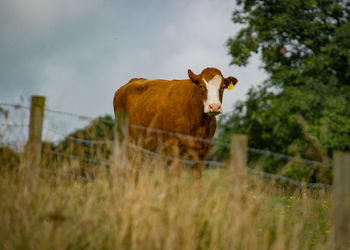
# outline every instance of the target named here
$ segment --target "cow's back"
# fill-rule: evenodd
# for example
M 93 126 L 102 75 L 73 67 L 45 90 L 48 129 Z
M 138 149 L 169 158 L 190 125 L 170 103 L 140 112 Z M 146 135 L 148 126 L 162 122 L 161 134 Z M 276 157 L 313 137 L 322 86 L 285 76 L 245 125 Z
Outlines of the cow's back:
M 130 124 L 154 128 L 175 132 L 187 134 L 191 134 L 191 130 L 195 129 L 196 125 L 200 125 L 203 114 L 203 106 L 198 95 L 200 95 L 198 87 L 189 80 L 149 80 L 141 78 L 133 79 L 116 91 L 114 98 L 114 106 L 115 112 L 121 111 L 128 112 L 130 116 Z
M 174 146 L 180 149 L 179 153 L 189 159 L 205 159 L 210 145 L 202 140 L 193 140 L 186 137 L 173 136 L 166 132 L 173 132 L 203 139 L 211 139 L 215 133 L 216 125 L 216 121 L 215 117 L 210 117 L 204 114 L 203 109 L 203 104 L 201 101 L 199 88 L 190 80 L 149 80 L 141 78 L 133 79 L 116 91 L 114 98 L 114 108 L 115 112 L 121 111 L 129 113 L 130 133 L 130 139 L 135 143 L 141 143 L 143 147 L 155 151 L 159 149 L 159 147 L 164 148 L 164 152 L 172 156 L 178 155 L 174 151 Z M 158 133 L 151 129 L 163 130 L 166 133 Z M 142 127 L 145 129 L 135 128 L 134 124 Z M 191 156 L 187 157 L 189 153 Z

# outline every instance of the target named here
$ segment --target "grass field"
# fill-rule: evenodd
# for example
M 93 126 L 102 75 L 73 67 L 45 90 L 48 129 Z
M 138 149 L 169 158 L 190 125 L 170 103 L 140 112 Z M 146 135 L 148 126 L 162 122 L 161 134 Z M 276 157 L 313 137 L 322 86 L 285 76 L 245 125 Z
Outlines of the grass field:
M 81 174 L 81 163 L 77 161 L 68 161 L 59 166 L 55 165 L 47 165 L 40 169 L 23 161 L 17 165 L 2 163 L 0 177 L 0 249 L 196 249 L 330 249 L 331 214 L 330 197 L 328 193 L 320 191 L 300 190 L 291 191 L 250 177 L 248 182 L 243 182 L 237 178 L 234 172 L 226 169 L 216 170 L 206 170 L 201 181 L 194 181 L 188 172 L 184 172 L 180 178 L 171 177 L 166 169 L 164 162 L 143 160 L 143 165 L 136 182 L 133 174 L 120 172 L 113 167 L 109 169 L 102 167 L 95 168 L 93 178 L 84 178 Z M 126 163 L 128 169 L 133 169 L 135 161 Z

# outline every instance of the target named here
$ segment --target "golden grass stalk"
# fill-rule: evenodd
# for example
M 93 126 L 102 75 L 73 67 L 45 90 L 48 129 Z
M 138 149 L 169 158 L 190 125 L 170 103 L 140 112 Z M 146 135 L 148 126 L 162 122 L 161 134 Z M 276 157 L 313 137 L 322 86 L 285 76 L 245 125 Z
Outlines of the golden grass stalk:
M 122 172 L 114 169 L 118 162 L 109 166 L 89 164 L 78 159 L 64 158 L 59 159 L 46 152 L 43 156 L 43 169 L 26 162 L 12 164 L 10 160 L 1 165 L 0 178 L 0 249 L 191 249 L 308 249 L 330 249 L 329 231 L 331 230 L 329 200 L 328 193 L 302 189 L 292 194 L 280 189 L 272 183 L 267 183 L 251 177 L 245 185 L 237 187 L 238 180 L 234 172 L 224 169 L 206 170 L 201 181 L 194 181 L 187 170 L 179 178 L 169 175 L 166 160 L 149 158 L 136 153 L 126 160 L 126 171 Z M 102 157 L 103 153 L 95 153 L 96 157 Z

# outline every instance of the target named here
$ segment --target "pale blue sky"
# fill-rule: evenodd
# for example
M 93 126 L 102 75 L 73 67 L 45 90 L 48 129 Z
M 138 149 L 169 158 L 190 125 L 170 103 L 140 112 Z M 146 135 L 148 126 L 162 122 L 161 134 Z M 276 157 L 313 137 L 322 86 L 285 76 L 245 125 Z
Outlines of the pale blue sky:
M 150 1 L 101 0 L 0 0 L 0 102 L 18 102 L 22 95 L 27 102 L 33 94 L 47 96 L 47 104 L 50 108 L 82 114 L 94 117 L 108 113 L 113 114 L 112 101 L 114 92 L 131 78 L 136 77 L 174 79 L 187 79 L 187 69 L 191 68 L 196 74 L 207 66 L 220 68 L 224 76 L 234 75 L 239 81 L 235 89 L 225 94 L 223 103 L 224 113 L 229 112 L 236 101 L 244 99 L 249 87 L 259 84 L 266 78 L 266 74 L 258 68 L 260 64 L 257 56 L 253 57 L 248 66 L 244 68 L 229 65 L 231 59 L 225 45 L 228 38 L 234 36 L 241 27 L 232 23 L 231 18 L 235 5 L 235 1 L 223 0 L 156 0 Z

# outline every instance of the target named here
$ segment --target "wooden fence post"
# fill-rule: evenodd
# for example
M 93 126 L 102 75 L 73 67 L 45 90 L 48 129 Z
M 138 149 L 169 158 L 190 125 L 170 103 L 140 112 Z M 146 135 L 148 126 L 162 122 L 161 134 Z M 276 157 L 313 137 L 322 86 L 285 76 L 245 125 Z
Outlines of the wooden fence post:
M 27 143 L 25 149 L 25 162 L 35 167 L 39 167 L 41 164 L 41 156 L 42 134 L 42 130 L 44 118 L 45 98 L 44 96 L 32 96 L 31 101 L 30 121 L 29 130 L 29 135 Z
M 247 183 L 247 162 L 248 146 L 248 142 L 247 135 L 241 134 L 234 134 L 231 138 L 230 158 L 230 162 L 229 167 L 234 177 L 234 185 L 238 186 L 239 187 L 245 187 Z
M 115 116 L 114 133 L 113 151 L 111 160 L 112 165 L 116 165 L 119 170 L 121 170 L 125 169 L 126 163 L 125 159 L 125 155 L 127 151 L 128 133 L 129 117 L 127 112 L 116 112 Z
M 334 177 L 333 181 L 334 185 L 334 203 L 335 201 L 334 212 L 334 250 L 350 249 L 350 153 L 339 152 L 335 152 L 333 158 Z

